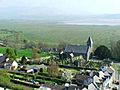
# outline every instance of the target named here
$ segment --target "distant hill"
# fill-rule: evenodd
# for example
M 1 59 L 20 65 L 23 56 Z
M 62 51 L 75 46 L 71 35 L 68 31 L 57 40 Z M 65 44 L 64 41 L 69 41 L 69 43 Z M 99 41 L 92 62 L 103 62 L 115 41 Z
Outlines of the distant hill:
M 91 18 L 95 17 L 93 18 L 104 19 L 120 19 L 120 14 L 107 14 L 105 15 L 96 15 Z
M 18 19 L 9 19 L 3 20 L 5 19 L 0 19 L 0 22 L 4 23 L 5 22 L 14 22 L 19 23 L 24 22 L 28 23 L 32 22 L 32 23 L 34 22 L 35 23 L 39 22 L 44 23 L 50 23 L 54 24 L 52 23 L 56 24 L 54 23 L 60 24 L 58 23 L 67 24 L 65 23 L 72 25 L 70 24 L 79 25 L 120 25 L 120 14 L 106 14 L 104 15 L 75 15 L 77 16 L 73 15 L 68 15 L 70 16 L 64 15 L 50 15 L 40 16 L 42 15 L 38 16 L 34 15 L 30 15 L 26 17 L 26 15 L 25 15 L 22 17 Z

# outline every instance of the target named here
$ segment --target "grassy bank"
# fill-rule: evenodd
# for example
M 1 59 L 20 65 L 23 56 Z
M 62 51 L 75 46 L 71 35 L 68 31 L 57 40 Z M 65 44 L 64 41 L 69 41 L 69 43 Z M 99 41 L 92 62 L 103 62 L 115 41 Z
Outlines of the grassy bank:
M 15 84 L 10 81 L 11 79 L 8 73 L 8 71 L 4 70 L 0 70 L 0 86 L 8 88 L 14 90 L 33 90 L 33 89 L 22 85 L 16 84 Z

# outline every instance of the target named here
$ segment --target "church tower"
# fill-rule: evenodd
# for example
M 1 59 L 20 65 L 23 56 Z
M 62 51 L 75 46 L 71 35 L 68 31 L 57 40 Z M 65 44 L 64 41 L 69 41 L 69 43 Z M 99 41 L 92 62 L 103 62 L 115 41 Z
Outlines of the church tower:
M 93 46 L 93 41 L 91 37 L 89 37 L 87 41 L 87 46 L 90 47 L 90 48 L 92 52 Z

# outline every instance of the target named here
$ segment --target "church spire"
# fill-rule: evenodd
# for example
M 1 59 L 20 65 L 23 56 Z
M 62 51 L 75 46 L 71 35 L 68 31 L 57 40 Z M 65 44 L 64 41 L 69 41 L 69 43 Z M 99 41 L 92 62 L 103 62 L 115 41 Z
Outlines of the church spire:
M 92 49 L 93 45 L 93 41 L 91 37 L 89 37 L 87 41 L 87 46 L 90 46 Z

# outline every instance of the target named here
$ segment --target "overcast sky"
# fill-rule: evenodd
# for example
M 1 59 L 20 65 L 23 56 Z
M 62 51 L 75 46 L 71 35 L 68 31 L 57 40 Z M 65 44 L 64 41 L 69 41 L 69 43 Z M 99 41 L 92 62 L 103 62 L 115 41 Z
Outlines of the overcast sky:
M 87 15 L 104 14 L 120 14 L 120 0 L 0 0 L 0 18 L 11 18 L 15 17 L 18 18 L 24 16 L 29 16 L 34 15 L 32 16 L 47 15 Z

